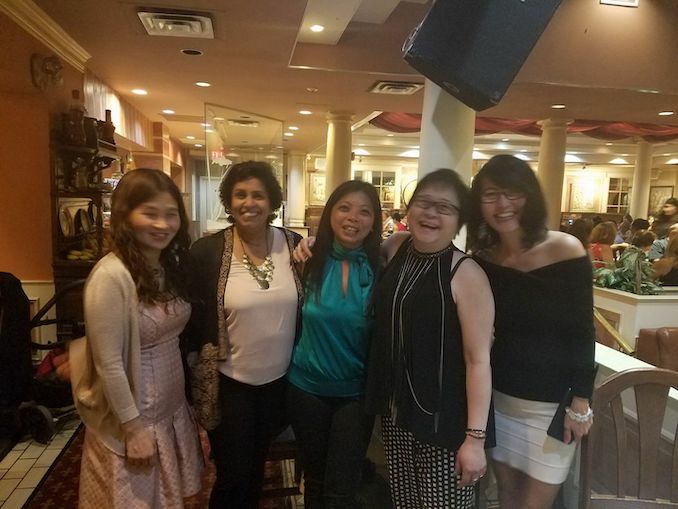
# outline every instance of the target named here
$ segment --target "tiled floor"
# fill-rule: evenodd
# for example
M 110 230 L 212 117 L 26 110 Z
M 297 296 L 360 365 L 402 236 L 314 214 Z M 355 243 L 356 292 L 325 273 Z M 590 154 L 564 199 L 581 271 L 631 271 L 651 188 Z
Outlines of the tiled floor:
M 34 490 L 67 443 L 81 422 L 77 419 L 73 419 L 65 424 L 62 430 L 46 445 L 35 442 L 29 438 L 17 444 L 0 462 L 0 509 L 20 509 Z

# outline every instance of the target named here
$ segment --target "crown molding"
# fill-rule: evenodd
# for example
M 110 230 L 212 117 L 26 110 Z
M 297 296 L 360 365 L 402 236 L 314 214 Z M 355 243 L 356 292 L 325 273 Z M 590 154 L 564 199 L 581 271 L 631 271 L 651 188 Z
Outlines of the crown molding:
M 51 18 L 31 0 L 1 0 L 0 5 L 0 12 L 3 12 L 26 31 L 56 53 L 60 57 L 80 72 L 84 72 L 86 63 L 92 56 L 83 48 Z

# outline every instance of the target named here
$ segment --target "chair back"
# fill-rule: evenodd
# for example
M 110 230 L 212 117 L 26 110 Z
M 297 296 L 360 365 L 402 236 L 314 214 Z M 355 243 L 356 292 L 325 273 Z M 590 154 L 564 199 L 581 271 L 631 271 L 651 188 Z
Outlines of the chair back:
M 609 377 L 593 392 L 592 407 L 595 416 L 593 425 L 588 435 L 582 440 L 580 484 L 580 509 L 627 509 L 678 508 L 678 457 L 675 422 L 671 431 L 672 441 L 661 436 L 670 388 L 678 388 L 678 372 L 655 368 L 638 368 L 620 372 Z M 594 469 L 593 458 L 596 458 L 596 473 L 602 471 L 601 464 L 610 463 L 611 479 L 604 479 L 604 473 L 594 479 Z M 635 410 L 627 395 L 622 401 L 622 392 L 630 388 L 635 396 Z M 610 449 L 616 449 L 616 462 L 611 460 Z M 605 485 L 613 484 L 613 489 Z

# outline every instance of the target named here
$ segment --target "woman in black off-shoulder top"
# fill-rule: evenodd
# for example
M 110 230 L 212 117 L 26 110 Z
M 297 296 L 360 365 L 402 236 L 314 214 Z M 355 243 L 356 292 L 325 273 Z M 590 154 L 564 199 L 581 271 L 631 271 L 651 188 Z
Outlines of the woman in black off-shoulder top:
M 550 507 L 567 475 L 578 442 L 591 426 L 592 420 L 589 404 L 594 378 L 594 342 L 591 264 L 581 244 L 574 236 L 546 229 L 545 201 L 535 174 L 525 162 L 512 156 L 502 155 L 491 158 L 474 179 L 472 190 L 474 212 L 469 227 L 475 258 L 487 273 L 496 301 L 495 341 L 492 351 L 493 391 L 497 447 L 490 452 L 498 484 L 501 509 L 523 508 L 538 509 Z M 564 424 L 565 444 L 545 434 L 558 405 L 569 388 L 573 395 Z

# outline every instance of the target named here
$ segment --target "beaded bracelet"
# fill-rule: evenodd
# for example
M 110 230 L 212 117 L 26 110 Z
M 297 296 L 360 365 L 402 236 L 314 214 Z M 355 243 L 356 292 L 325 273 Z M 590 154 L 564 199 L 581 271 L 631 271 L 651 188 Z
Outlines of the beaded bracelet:
M 569 407 L 565 407 L 565 411 L 569 418 L 574 421 L 580 423 L 585 423 L 590 421 L 593 417 L 593 410 L 589 407 L 586 412 L 587 413 L 581 414 L 577 413 Z
M 467 428 L 464 433 L 468 436 L 473 438 L 482 440 L 487 438 L 487 434 L 486 430 L 481 429 L 477 429 Z

